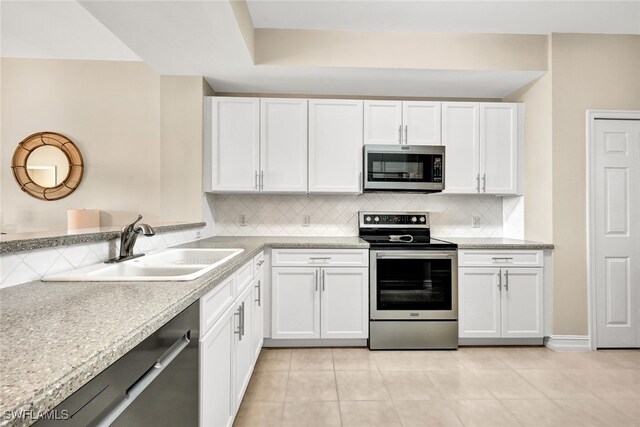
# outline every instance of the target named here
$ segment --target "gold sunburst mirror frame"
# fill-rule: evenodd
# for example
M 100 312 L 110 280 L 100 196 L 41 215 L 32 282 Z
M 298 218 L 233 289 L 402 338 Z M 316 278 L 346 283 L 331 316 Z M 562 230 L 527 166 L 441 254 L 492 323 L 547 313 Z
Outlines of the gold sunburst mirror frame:
M 65 136 L 54 132 L 40 132 L 30 135 L 20 142 L 14 152 L 12 160 L 12 168 L 14 176 L 20 187 L 25 192 L 36 199 L 51 201 L 61 199 L 71 194 L 79 185 L 83 176 L 84 167 L 82 154 L 75 144 Z M 28 160 L 30 155 L 40 147 L 55 147 L 62 152 L 68 161 L 68 172 L 65 178 L 51 186 L 43 186 L 39 184 L 29 175 Z

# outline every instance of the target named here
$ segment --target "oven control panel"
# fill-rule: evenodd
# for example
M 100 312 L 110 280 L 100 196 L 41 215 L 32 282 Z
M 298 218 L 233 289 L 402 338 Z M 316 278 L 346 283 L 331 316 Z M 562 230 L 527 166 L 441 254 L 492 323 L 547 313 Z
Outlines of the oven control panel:
M 429 227 L 429 212 L 360 212 L 359 217 L 360 227 L 378 227 L 382 228 L 393 227 L 399 227 L 408 228 L 412 227 L 421 228 Z

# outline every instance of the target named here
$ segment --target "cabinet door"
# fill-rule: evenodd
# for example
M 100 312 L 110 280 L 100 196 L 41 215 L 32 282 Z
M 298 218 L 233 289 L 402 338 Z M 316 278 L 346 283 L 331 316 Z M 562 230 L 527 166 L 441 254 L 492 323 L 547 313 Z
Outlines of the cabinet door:
M 309 100 L 309 193 L 360 193 L 362 185 L 363 118 L 363 102 L 354 100 Z
M 212 164 L 211 170 L 212 176 L 211 190 L 215 192 L 253 192 L 258 191 L 257 178 L 259 171 L 259 98 L 211 97 L 211 128 L 210 137 Z
M 292 192 L 307 193 L 307 99 L 263 99 L 260 102 L 260 175 L 261 190 L 267 192 L 288 193 Z
M 417 145 L 441 145 L 441 102 L 403 101 L 403 108 L 404 138 L 404 144 Z
M 534 338 L 543 337 L 543 268 L 511 268 L 502 270 L 503 285 L 502 300 L 502 336 L 506 338 Z
M 452 193 L 467 194 L 478 193 L 480 176 L 479 167 L 479 103 L 468 103 L 456 102 L 454 103 L 442 103 L 442 143 L 446 147 L 445 158 L 445 193 Z
M 260 353 L 263 344 L 264 332 L 264 299 L 263 294 L 264 273 L 263 271 L 258 274 L 253 283 L 253 310 L 251 315 L 252 319 L 251 337 L 252 345 L 253 363 L 255 363 Z
M 235 365 L 234 374 L 234 402 L 236 412 L 239 407 L 249 382 L 252 371 L 253 363 L 253 357 L 251 337 L 252 329 L 252 313 L 253 291 L 253 287 L 247 287 L 237 300 L 236 309 L 244 308 L 238 314 L 234 314 L 235 321 L 234 336 L 234 361 Z
M 480 154 L 481 192 L 492 194 L 518 194 L 518 113 L 517 104 L 501 103 L 480 103 Z
M 402 125 L 402 101 L 364 101 L 364 144 L 403 144 Z
M 500 268 L 460 268 L 458 281 L 459 285 L 459 337 L 464 338 L 493 338 L 501 336 L 501 311 Z
M 234 316 L 235 306 L 225 312 L 205 335 L 200 339 L 200 427 L 214 426 L 226 427 L 231 426 L 235 412 L 233 370 Z
M 368 280 L 368 268 L 360 268 L 329 267 L 320 269 L 321 279 L 321 338 L 367 338 L 369 325 Z
M 281 339 L 320 338 L 320 308 L 319 285 L 319 269 L 306 267 L 274 267 L 272 271 L 272 339 Z

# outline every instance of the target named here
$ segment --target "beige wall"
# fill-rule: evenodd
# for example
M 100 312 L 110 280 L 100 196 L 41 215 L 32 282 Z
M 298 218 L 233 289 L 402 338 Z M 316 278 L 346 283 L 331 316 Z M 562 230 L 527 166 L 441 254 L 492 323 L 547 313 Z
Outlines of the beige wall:
M 341 67 L 399 68 L 416 69 L 540 71 L 547 71 L 547 36 L 541 35 L 469 34 L 454 34 L 364 31 L 313 30 L 255 29 L 255 63 L 261 65 Z
M 151 223 L 202 219 L 202 96 L 205 86 L 201 77 L 160 77 L 149 66 L 139 62 L 15 59 L 2 59 L 2 132 L 1 206 L 3 231 L 12 232 L 66 229 L 66 209 L 91 208 L 103 210 L 102 225 L 117 225 L 127 223 L 139 212 Z M 43 130 L 55 131 L 70 137 L 82 151 L 86 167 L 82 183 L 74 193 L 62 200 L 50 202 L 37 200 L 20 191 L 13 177 L 10 166 L 11 157 L 17 143 L 29 134 Z
M 553 169 L 553 241 L 556 248 L 554 254 L 554 325 L 553 330 L 555 334 L 584 334 L 588 333 L 587 296 L 586 202 L 586 169 L 585 114 L 587 109 L 640 109 L 640 36 L 605 35 L 552 34 L 552 45 Z

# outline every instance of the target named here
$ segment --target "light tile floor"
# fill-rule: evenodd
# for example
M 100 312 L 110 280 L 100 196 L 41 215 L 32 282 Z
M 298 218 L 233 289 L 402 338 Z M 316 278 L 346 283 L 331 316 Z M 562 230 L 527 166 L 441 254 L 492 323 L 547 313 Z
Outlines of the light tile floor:
M 588 353 L 554 352 L 542 347 L 494 348 L 462 348 L 457 351 L 371 351 L 359 348 L 311 349 L 263 349 L 235 422 L 234 426 L 450 426 L 640 426 L 640 350 L 611 350 Z

